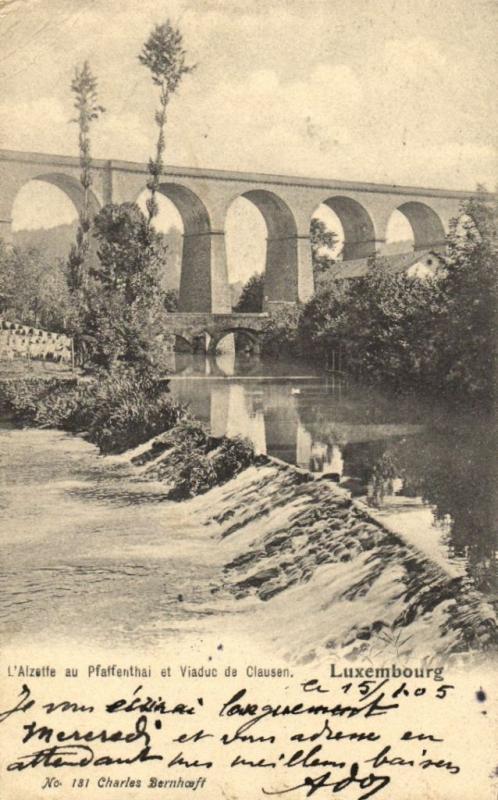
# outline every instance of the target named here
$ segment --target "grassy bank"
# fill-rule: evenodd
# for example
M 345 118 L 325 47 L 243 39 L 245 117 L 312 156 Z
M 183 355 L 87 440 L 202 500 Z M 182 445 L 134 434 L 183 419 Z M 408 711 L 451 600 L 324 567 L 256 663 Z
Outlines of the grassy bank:
M 169 483 L 169 497 L 179 499 L 203 493 L 213 486 L 225 482 L 251 463 L 254 458 L 253 446 L 243 438 L 212 437 L 206 427 L 190 416 L 187 406 L 174 400 L 165 386 L 146 373 L 118 367 L 110 373 L 105 373 L 77 382 L 62 381 L 57 378 L 26 377 L 4 383 L 2 389 L 2 407 L 11 419 L 19 425 L 58 429 L 78 434 L 97 446 L 103 455 L 117 455 L 151 441 L 146 457 L 136 456 L 135 461 L 139 466 L 146 460 L 157 461 L 154 476 Z M 161 455 L 168 452 L 168 462 L 162 462 Z

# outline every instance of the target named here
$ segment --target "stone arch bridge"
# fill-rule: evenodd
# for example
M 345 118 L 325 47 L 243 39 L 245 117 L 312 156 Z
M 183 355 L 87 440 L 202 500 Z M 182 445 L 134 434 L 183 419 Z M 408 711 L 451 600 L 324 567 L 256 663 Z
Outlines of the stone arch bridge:
M 259 209 L 266 223 L 267 235 L 265 282 L 263 310 L 268 311 L 277 304 L 307 301 L 313 292 L 313 275 L 309 235 L 311 218 L 319 205 L 325 203 L 338 215 L 344 231 L 343 260 L 362 258 L 384 250 L 388 221 L 395 210 L 402 212 L 412 227 L 415 251 L 442 248 L 450 220 L 457 215 L 461 202 L 473 195 L 469 192 L 360 182 L 273 175 L 175 166 L 165 168 L 159 191 L 171 200 L 181 215 L 184 229 L 179 312 L 199 315 L 198 328 L 205 322 L 203 315 L 224 315 L 223 328 L 216 328 L 218 334 L 228 326 L 226 315 L 230 315 L 233 327 L 237 327 L 236 315 L 232 314 L 225 248 L 225 218 L 232 202 L 241 195 Z M 0 236 L 7 240 L 11 237 L 12 206 L 19 190 L 30 180 L 45 181 L 62 189 L 80 211 L 83 201 L 78 157 L 0 150 Z M 135 201 L 146 186 L 147 164 L 111 160 L 93 160 L 94 182 L 90 199 L 93 213 L 108 202 Z M 211 343 L 216 339 L 216 331 L 210 327 Z M 182 324 L 178 315 L 178 333 Z
M 165 318 L 165 330 L 170 338 L 170 347 L 176 350 L 176 344 L 173 339 L 180 340 L 193 352 L 205 353 L 214 355 L 222 339 L 229 334 L 234 334 L 241 337 L 248 349 L 255 354 L 260 354 L 260 336 L 267 326 L 269 319 L 269 313 L 238 313 L 214 314 L 198 312 L 194 313 L 177 312 L 167 314 Z

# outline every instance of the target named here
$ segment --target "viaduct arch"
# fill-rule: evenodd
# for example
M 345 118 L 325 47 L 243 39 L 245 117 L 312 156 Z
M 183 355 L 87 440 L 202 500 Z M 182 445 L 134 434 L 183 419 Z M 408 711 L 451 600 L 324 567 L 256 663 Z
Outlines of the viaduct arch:
M 267 233 L 264 286 L 264 306 L 265 310 L 271 303 L 294 303 L 298 294 L 298 245 L 296 220 L 289 206 L 276 192 L 268 189 L 251 189 L 238 196 L 248 199 L 259 211 L 265 221 Z M 233 201 L 235 197 L 228 204 L 227 211 Z
M 340 218 L 345 237 L 343 257 L 346 261 L 384 251 L 387 225 L 393 211 L 400 210 L 412 226 L 416 250 L 441 248 L 451 218 L 457 216 L 461 202 L 476 193 L 414 187 L 180 167 L 165 167 L 160 191 L 174 203 L 182 218 L 184 227 L 182 271 L 180 293 L 180 311 L 192 314 L 231 315 L 231 307 L 225 249 L 225 220 L 228 209 L 235 198 L 242 196 L 255 205 L 264 217 L 267 229 L 265 311 L 277 303 L 293 303 L 307 300 L 313 292 L 313 278 L 309 237 L 310 220 L 316 208 L 323 202 Z M 0 236 L 10 239 L 13 201 L 21 187 L 30 180 L 47 181 L 65 192 L 79 211 L 82 203 L 82 191 L 79 185 L 80 161 L 74 157 L 0 150 Z M 96 212 L 105 203 L 135 200 L 144 188 L 147 180 L 147 165 L 133 162 L 93 160 L 92 211 Z
M 182 260 L 179 300 L 179 307 L 186 312 L 210 312 L 213 289 L 211 282 L 212 238 L 212 227 L 208 210 L 200 198 L 189 188 L 177 183 L 163 182 L 159 188 L 159 192 L 170 200 L 176 207 L 181 217 L 183 225 L 183 237 Z M 196 291 L 192 292 L 192 286 L 196 286 Z
M 335 212 L 341 223 L 344 234 L 343 260 L 348 260 L 366 257 L 375 254 L 377 238 L 373 221 L 366 207 L 357 200 L 347 196 L 337 195 L 325 199 L 322 203 Z
M 84 193 L 80 181 L 76 177 L 60 172 L 48 172 L 34 175 L 17 187 L 12 199 L 11 214 L 13 205 L 20 190 L 32 181 L 47 183 L 55 187 L 65 194 L 75 207 L 79 215 L 83 209 L 84 199 Z M 101 205 L 94 192 L 90 190 L 89 195 L 90 215 L 94 216 L 99 212 Z M 2 222 L 4 228 L 3 233 L 5 236 L 5 219 L 0 220 L 0 235 L 2 235 Z M 3 192 L 3 188 L 0 184 L 0 192 Z

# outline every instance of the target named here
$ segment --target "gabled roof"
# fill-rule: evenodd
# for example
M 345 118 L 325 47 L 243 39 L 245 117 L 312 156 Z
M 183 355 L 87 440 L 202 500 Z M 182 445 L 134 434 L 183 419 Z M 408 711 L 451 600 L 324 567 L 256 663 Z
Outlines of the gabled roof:
M 382 264 L 382 267 L 386 273 L 398 273 L 406 271 L 413 265 L 425 260 L 429 256 L 439 259 L 437 254 L 430 250 L 413 252 L 398 254 L 384 255 L 380 254 L 378 257 Z M 363 277 L 368 273 L 370 262 L 370 258 L 360 258 L 341 262 L 337 262 L 323 275 L 330 279 L 337 280 Z

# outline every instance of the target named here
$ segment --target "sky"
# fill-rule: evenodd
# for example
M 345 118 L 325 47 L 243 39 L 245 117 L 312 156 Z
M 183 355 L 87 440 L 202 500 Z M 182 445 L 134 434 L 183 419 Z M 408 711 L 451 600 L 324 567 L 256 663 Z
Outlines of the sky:
M 250 0 L 30 0 L 0 0 L 0 147 L 77 154 L 77 129 L 71 124 L 72 100 L 69 85 L 75 65 L 88 58 L 99 79 L 101 103 L 108 109 L 94 131 L 94 153 L 97 157 L 147 160 L 153 145 L 156 92 L 137 56 L 153 24 L 170 17 L 179 24 L 191 62 L 198 65 L 194 74 L 186 78 L 171 106 L 167 137 L 167 163 L 471 189 L 478 181 L 495 186 L 496 155 L 498 58 L 496 45 L 498 4 L 493 0 Z
M 100 101 L 107 111 L 93 129 L 93 154 L 97 157 L 146 161 L 154 148 L 155 132 L 153 117 L 158 93 L 137 56 L 153 25 L 170 17 L 180 27 L 190 62 L 197 64 L 194 74 L 185 78 L 169 109 L 165 162 L 172 164 L 472 190 L 478 182 L 494 189 L 496 181 L 498 50 L 498 3 L 494 0 L 222 0 L 0 0 L 0 147 L 77 155 L 77 127 L 70 122 L 73 115 L 70 83 L 75 65 L 88 59 L 99 81 Z

